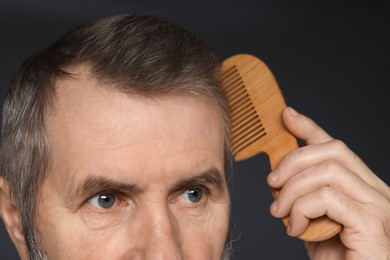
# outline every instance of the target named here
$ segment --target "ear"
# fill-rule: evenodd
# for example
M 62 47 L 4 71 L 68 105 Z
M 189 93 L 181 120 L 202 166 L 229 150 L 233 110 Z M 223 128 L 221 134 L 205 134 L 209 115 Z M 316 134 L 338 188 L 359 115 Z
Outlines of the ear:
M 0 176 L 0 216 L 3 220 L 3 221 L 12 241 L 14 244 L 18 252 L 22 259 L 27 259 L 27 253 L 25 241 L 23 233 L 21 226 L 20 216 L 19 211 L 14 201 L 11 197 L 9 187 L 6 181 Z

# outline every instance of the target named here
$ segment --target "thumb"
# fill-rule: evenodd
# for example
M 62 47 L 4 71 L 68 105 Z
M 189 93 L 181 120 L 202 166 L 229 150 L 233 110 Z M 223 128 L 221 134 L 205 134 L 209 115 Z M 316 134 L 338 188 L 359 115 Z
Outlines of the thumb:
M 311 119 L 304 115 L 299 113 L 291 107 L 286 107 L 282 112 L 282 120 L 287 130 L 291 132 L 295 137 L 304 141 L 308 144 L 314 144 L 325 143 L 334 139 Z

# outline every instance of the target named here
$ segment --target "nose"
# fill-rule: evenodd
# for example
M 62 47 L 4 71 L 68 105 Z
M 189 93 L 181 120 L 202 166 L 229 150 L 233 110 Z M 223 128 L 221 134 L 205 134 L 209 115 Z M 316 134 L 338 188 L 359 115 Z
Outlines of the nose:
M 174 215 L 170 211 L 168 206 L 163 206 L 158 209 L 155 207 L 151 211 L 149 215 L 149 220 L 145 220 L 150 223 L 144 225 L 147 233 L 148 240 L 146 244 L 146 259 L 161 260 L 183 260 L 184 258 L 182 254 L 181 242 L 180 233 L 180 228 Z

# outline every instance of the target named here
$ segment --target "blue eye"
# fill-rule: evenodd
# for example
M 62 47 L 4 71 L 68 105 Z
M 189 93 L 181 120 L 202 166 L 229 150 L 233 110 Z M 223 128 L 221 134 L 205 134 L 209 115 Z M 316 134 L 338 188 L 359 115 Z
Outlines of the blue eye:
M 186 201 L 190 203 L 196 203 L 200 201 L 202 199 L 203 195 L 203 190 L 199 188 L 193 188 L 195 189 L 191 189 L 187 190 L 183 193 L 182 194 L 185 198 Z
M 96 208 L 101 209 L 109 209 L 113 207 L 115 205 L 116 201 L 116 196 L 112 194 L 108 193 L 102 193 L 104 194 L 100 194 L 96 195 L 87 201 Z

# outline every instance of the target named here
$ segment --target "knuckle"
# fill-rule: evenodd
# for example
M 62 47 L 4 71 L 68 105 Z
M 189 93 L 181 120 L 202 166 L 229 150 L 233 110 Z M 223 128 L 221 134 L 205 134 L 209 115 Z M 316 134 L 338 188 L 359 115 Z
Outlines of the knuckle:
M 283 188 L 283 189 L 286 194 L 290 194 L 287 196 L 291 197 L 296 195 L 299 194 L 300 191 L 299 186 L 299 182 L 296 181 L 297 177 L 295 176 L 294 176 L 286 182 Z M 300 176 L 299 177 L 301 178 L 303 174 Z
M 319 194 L 321 198 L 326 204 L 328 203 L 332 203 L 333 193 L 332 195 L 332 190 L 329 186 L 325 186 L 320 189 Z
M 304 204 L 299 201 L 296 201 L 292 206 L 290 212 L 290 219 L 296 220 L 299 219 L 303 218 L 307 213 L 307 209 Z
M 303 204 L 300 199 L 297 199 L 292 206 L 291 210 L 291 214 L 295 215 L 297 214 L 301 214 L 302 211 L 303 213 L 304 208 Z
M 291 208 L 290 213 L 289 211 L 289 216 L 290 220 L 293 219 L 295 219 L 297 214 L 298 211 L 299 213 L 299 210 L 297 210 L 297 206 L 296 203 L 294 203 Z
M 323 163 L 324 172 L 327 177 L 328 183 L 331 183 L 341 179 L 342 180 L 346 180 L 350 174 L 351 174 L 349 169 L 340 164 L 337 160 L 333 159 L 329 159 Z
M 294 150 L 287 154 L 286 158 L 293 163 L 297 162 L 301 157 L 305 156 L 305 149 L 301 148 Z
M 348 151 L 349 151 L 349 147 L 342 141 L 338 139 L 335 139 L 331 141 L 331 144 L 336 152 L 339 154 L 342 154 Z
M 355 153 L 342 141 L 338 139 L 335 139 L 330 142 L 333 147 L 334 155 L 335 153 L 336 158 L 350 157 L 356 164 L 365 165 L 363 160 Z
M 327 160 L 322 163 L 323 169 L 326 175 L 331 179 L 339 172 L 340 172 L 340 168 L 341 168 L 339 164 L 336 160 L 330 159 L 328 160 Z

